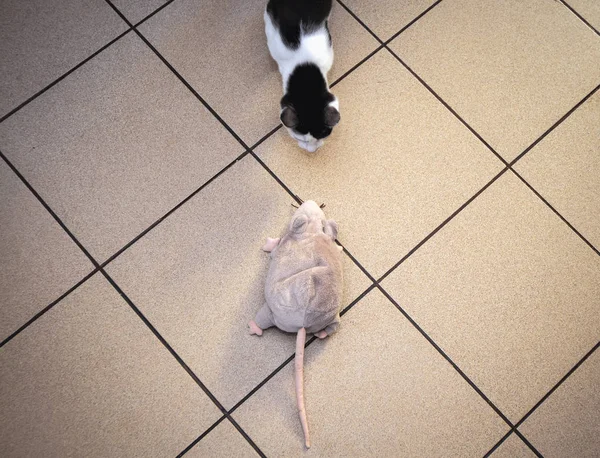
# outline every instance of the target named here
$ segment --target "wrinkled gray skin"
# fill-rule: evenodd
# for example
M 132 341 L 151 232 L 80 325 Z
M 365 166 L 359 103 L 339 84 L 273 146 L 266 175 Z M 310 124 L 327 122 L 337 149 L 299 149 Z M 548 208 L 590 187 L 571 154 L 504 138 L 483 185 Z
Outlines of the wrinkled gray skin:
M 301 328 L 322 338 L 335 332 L 339 325 L 339 312 L 342 296 L 342 285 L 343 279 L 341 249 L 334 241 L 337 235 L 337 224 L 332 220 L 327 220 L 321 208 L 313 201 L 307 201 L 301 205 L 293 215 L 288 231 L 281 239 L 269 239 L 263 250 L 271 252 L 271 261 L 265 285 L 265 304 L 256 316 L 254 323 L 249 324 L 253 331 L 253 324 L 261 330 L 274 326 L 286 332 L 298 332 Z

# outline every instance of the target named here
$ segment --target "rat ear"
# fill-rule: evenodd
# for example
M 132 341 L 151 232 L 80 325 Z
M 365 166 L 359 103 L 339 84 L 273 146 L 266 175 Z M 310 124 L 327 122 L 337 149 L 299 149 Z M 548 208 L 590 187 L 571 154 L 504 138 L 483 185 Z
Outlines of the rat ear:
M 283 124 L 288 128 L 292 128 L 296 127 L 299 123 L 298 117 L 296 111 L 290 106 L 284 106 L 280 114 L 280 119 Z
M 324 233 L 329 236 L 334 240 L 337 238 L 338 232 L 338 227 L 337 223 L 333 220 L 328 220 L 326 221 L 325 222 L 324 229 Z
M 298 234 L 302 233 L 306 230 L 306 226 L 308 221 L 308 219 L 306 215 L 300 215 L 293 219 L 290 225 L 290 232 L 292 232 Z
M 329 127 L 333 127 L 339 123 L 341 117 L 339 111 L 333 106 L 332 105 L 328 105 L 325 109 L 324 118 L 325 124 Z

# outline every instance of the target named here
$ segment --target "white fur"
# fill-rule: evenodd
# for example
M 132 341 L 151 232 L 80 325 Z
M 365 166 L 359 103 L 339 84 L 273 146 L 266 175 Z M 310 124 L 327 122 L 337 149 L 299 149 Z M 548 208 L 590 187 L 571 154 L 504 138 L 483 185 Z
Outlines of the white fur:
M 305 63 L 314 63 L 320 69 L 327 83 L 327 74 L 333 63 L 334 54 L 332 46 L 330 45 L 328 31 L 323 27 L 316 31 L 309 34 L 302 33 L 300 40 L 300 46 L 295 50 L 288 48 L 283 42 L 279 32 L 273 23 L 269 15 L 266 10 L 264 14 L 265 28 L 268 47 L 271 55 L 278 65 L 283 81 L 283 89 L 285 93 L 289 77 L 295 68 L 299 65 Z
M 265 9 L 264 16 L 266 37 L 269 50 L 272 57 L 276 62 L 282 77 L 284 95 L 285 94 L 289 78 L 296 66 L 306 63 L 313 63 L 319 68 L 327 84 L 327 75 L 333 63 L 334 55 L 327 30 L 323 27 L 309 34 L 302 33 L 300 39 L 300 46 L 295 50 L 289 48 L 283 43 L 280 33 Z M 297 140 L 300 147 L 309 152 L 313 153 L 324 144 L 323 140 L 317 140 L 311 134 L 301 135 L 288 128 L 287 129 L 291 137 Z M 329 104 L 339 110 L 339 103 L 337 98 Z

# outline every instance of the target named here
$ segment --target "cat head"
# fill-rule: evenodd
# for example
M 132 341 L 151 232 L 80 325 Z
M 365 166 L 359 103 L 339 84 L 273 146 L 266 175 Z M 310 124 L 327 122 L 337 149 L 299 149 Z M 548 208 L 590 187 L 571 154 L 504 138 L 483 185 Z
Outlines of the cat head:
M 338 100 L 327 88 L 326 82 L 320 71 L 310 68 L 305 68 L 294 71 L 287 85 L 287 92 L 281 100 L 281 109 L 280 118 L 282 123 L 288 130 L 290 136 L 298 141 L 299 146 L 312 153 L 323 144 L 323 140 L 330 135 L 333 129 L 340 121 L 339 104 Z

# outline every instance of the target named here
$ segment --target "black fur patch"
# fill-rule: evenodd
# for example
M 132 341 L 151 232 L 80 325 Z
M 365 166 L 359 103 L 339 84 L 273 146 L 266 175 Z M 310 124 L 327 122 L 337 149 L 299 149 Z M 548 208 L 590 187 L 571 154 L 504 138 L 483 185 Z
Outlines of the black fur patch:
M 267 7 L 268 13 L 279 30 L 285 45 L 292 49 L 297 49 L 300 44 L 300 39 L 301 31 L 308 33 L 324 26 L 328 29 L 327 20 L 330 14 L 332 6 L 332 0 L 269 0 Z M 331 42 L 331 36 L 329 35 L 330 44 Z
M 329 91 L 325 80 L 319 68 L 314 64 L 307 63 L 297 66 L 292 73 L 288 81 L 286 93 L 281 102 L 281 108 L 290 107 L 295 111 L 298 121 L 293 130 L 302 135 L 309 133 L 317 139 L 323 139 L 331 134 L 332 127 L 327 124 L 329 118 L 326 108 L 336 99 Z

